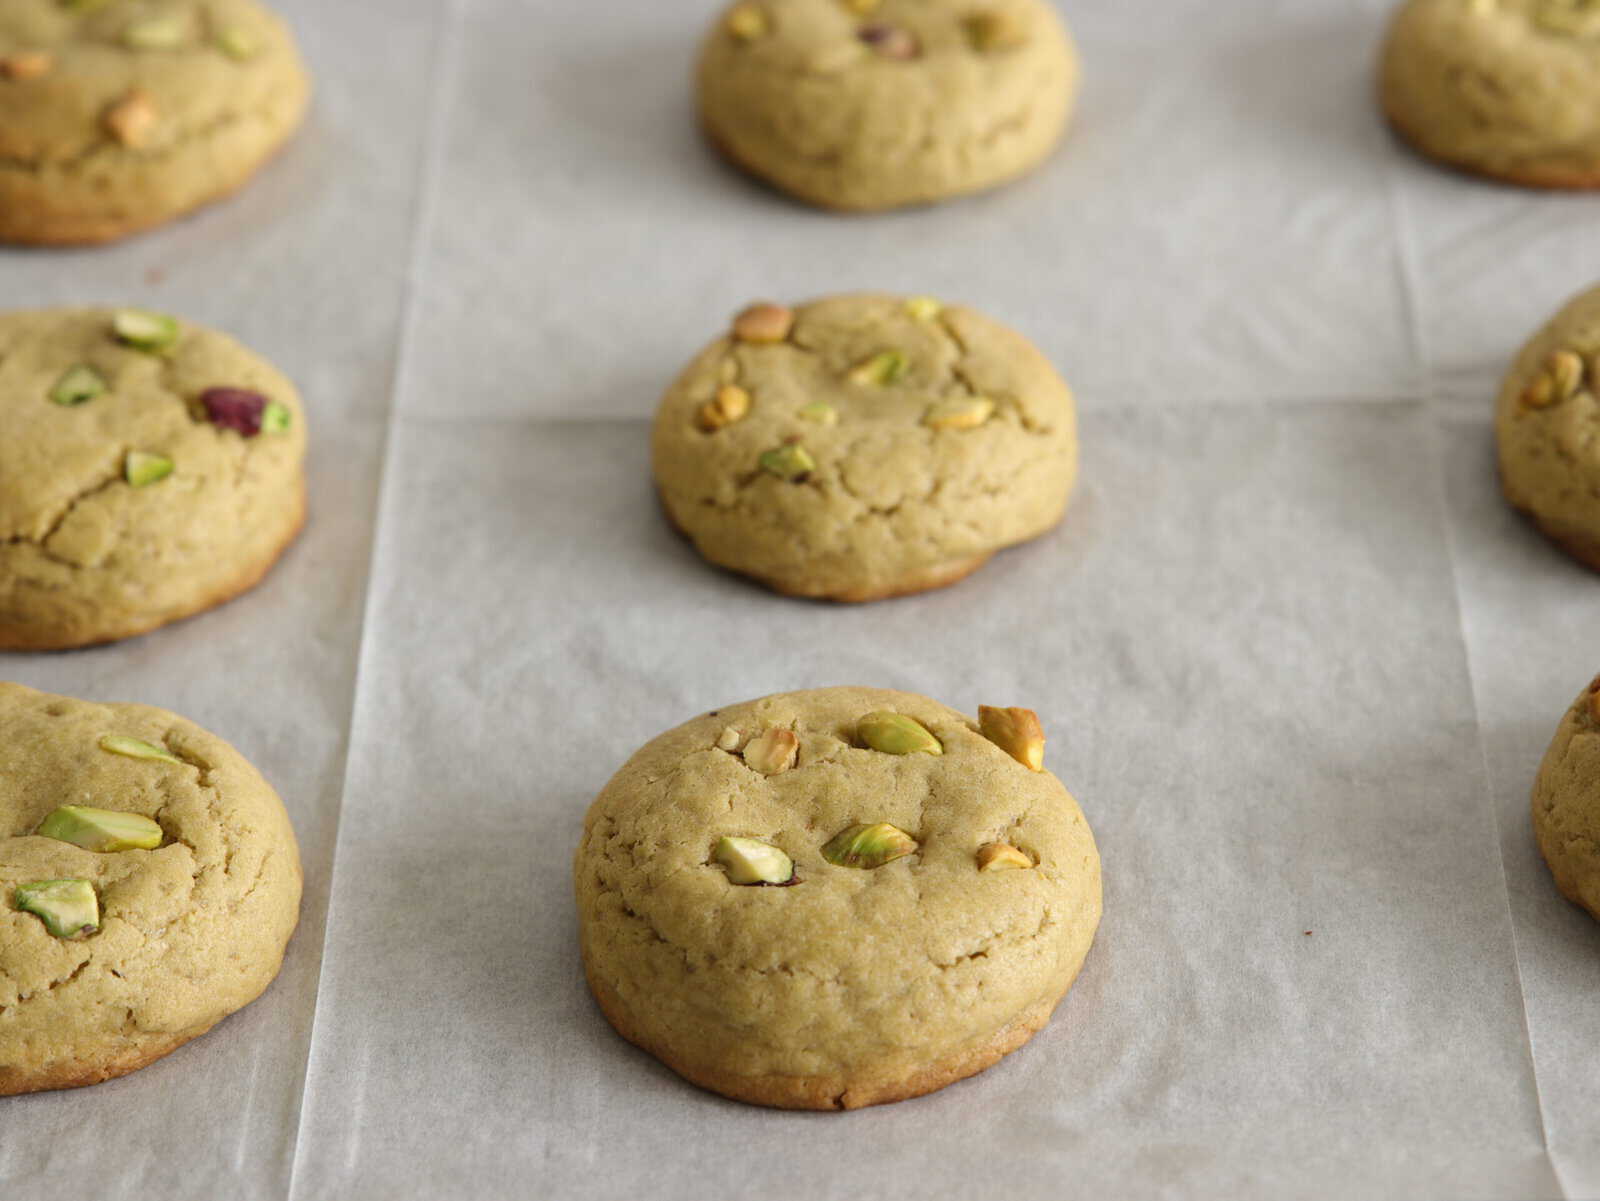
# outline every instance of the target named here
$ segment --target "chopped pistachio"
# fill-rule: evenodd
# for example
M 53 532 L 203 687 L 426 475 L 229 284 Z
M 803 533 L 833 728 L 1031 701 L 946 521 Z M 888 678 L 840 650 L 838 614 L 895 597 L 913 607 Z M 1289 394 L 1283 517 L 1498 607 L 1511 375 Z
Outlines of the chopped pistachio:
M 135 849 L 154 849 L 160 846 L 163 836 L 161 827 L 151 819 L 140 814 L 78 806 L 62 806 L 48 815 L 36 831 L 39 836 L 69 843 L 96 853 L 112 853 Z
M 858 32 L 858 37 L 881 57 L 896 60 L 908 60 L 918 58 L 921 52 L 921 45 L 915 34 L 902 26 L 883 23 L 875 23 L 861 28 Z
M 132 758 L 162 761 L 178 765 L 184 763 L 181 759 L 164 748 L 145 741 L 126 736 L 109 734 L 101 737 L 98 744 L 104 751 Z
M 189 32 L 189 22 L 176 12 L 137 20 L 123 30 L 122 41 L 127 47 L 139 49 L 170 49 L 178 47 L 186 40 Z
M 740 752 L 749 740 L 747 735 L 735 727 L 727 726 L 719 735 L 715 744 L 717 748 L 730 753 Z
M 86 937 L 98 931 L 100 920 L 98 898 L 91 883 L 83 878 L 46 880 L 18 886 L 14 898 L 16 909 L 40 917 L 48 932 L 54 937 L 71 940 Z
M 854 384 L 884 386 L 894 384 L 904 377 L 909 369 L 909 361 L 905 354 L 897 350 L 887 350 L 874 355 L 851 370 L 847 378 Z
M 700 407 L 697 413 L 696 422 L 701 431 L 714 432 L 742 420 L 749 412 L 751 405 L 751 396 L 747 390 L 737 384 L 723 384 L 718 390 L 714 398 Z
M 760 37 L 769 31 L 770 24 L 766 15 L 759 7 L 753 4 L 740 4 L 730 11 L 727 17 L 726 26 L 730 34 L 740 41 L 749 41 Z
M 108 390 L 107 380 L 90 365 L 80 364 L 67 370 L 52 388 L 49 399 L 56 404 L 69 407 L 85 403 L 105 394 Z
M 915 852 L 919 846 L 909 834 L 888 823 L 853 826 L 837 835 L 822 848 L 822 856 L 835 866 L 865 869 L 874 869 Z
M 971 46 L 976 50 L 984 53 L 1015 48 L 1026 42 L 1025 34 L 1018 20 L 1008 14 L 992 10 L 972 14 L 962 21 L 963 29 Z
M 792 729 L 782 728 L 770 728 L 754 736 L 744 748 L 743 755 L 746 765 L 755 771 L 768 776 L 779 774 L 793 767 L 797 759 L 799 747 L 798 737 Z
M 976 855 L 978 870 L 985 872 L 1010 869 L 1031 869 L 1034 865 L 1033 861 L 1023 852 L 1008 843 L 990 843 L 979 848 Z
M 292 424 L 292 413 L 288 406 L 281 402 L 274 401 L 268 403 L 262 414 L 261 421 L 261 432 L 269 434 L 282 434 L 288 432 Z
M 16 53 L 0 58 L 0 76 L 10 80 L 25 81 L 41 77 L 53 70 L 54 60 L 52 55 L 43 51 L 28 51 Z
M 831 426 L 837 423 L 839 419 L 837 409 L 831 404 L 825 401 L 814 401 L 803 406 L 798 410 L 797 415 L 800 419 L 826 426 Z
M 917 296 L 906 299 L 904 307 L 907 313 L 917 320 L 926 322 L 936 319 L 943 310 L 943 304 L 937 299 L 930 296 Z
M 107 131 L 121 144 L 132 149 L 139 149 L 149 144 L 159 119 L 157 108 L 148 93 L 136 87 L 106 110 L 104 121 Z
M 790 482 L 799 482 L 816 469 L 816 462 L 800 443 L 786 443 L 781 446 L 763 453 L 759 459 L 759 465 L 764 471 Z
M 83 13 L 96 11 L 107 6 L 112 0 L 60 0 L 61 6 L 71 11 Z
M 120 342 L 137 349 L 153 353 L 165 352 L 176 344 L 182 331 L 179 322 L 171 316 L 147 310 L 130 308 L 115 311 L 112 321 L 113 333 Z
M 230 26 L 219 31 L 216 35 L 216 45 L 225 55 L 237 61 L 245 61 L 255 56 L 259 49 L 259 41 L 255 36 L 245 29 L 235 26 Z
M 984 736 L 1020 763 L 1036 773 L 1043 770 L 1045 737 L 1037 715 L 1034 711 L 1024 708 L 1000 708 L 979 705 L 980 730 Z
M 728 881 L 736 885 L 761 885 L 780 886 L 795 883 L 793 860 L 779 848 L 752 838 L 738 837 L 722 837 L 715 847 L 712 859 L 726 869 Z
M 761 344 L 781 343 L 787 339 L 792 331 L 795 321 L 795 314 L 787 307 L 767 302 L 760 302 L 747 307 L 736 316 L 733 323 L 733 333 L 739 341 Z
M 160 454 L 136 451 L 130 451 L 126 458 L 124 472 L 126 481 L 133 487 L 145 487 L 165 479 L 173 472 L 175 465 L 171 458 Z
M 1548 371 L 1542 371 L 1531 380 L 1522 393 L 1520 399 L 1522 405 L 1529 408 L 1546 408 L 1555 402 L 1555 381 Z
M 877 711 L 861 717 L 857 724 L 857 736 L 866 747 L 885 753 L 897 755 L 924 753 L 938 756 L 943 754 L 942 744 L 925 726 L 909 716 L 887 711 Z
M 966 430 L 980 427 L 991 417 L 995 409 L 994 401 L 981 397 L 945 399 L 936 403 L 928 409 L 923 418 L 923 423 L 936 430 Z
M 1582 357 L 1574 351 L 1564 349 L 1553 352 L 1548 358 L 1545 369 L 1552 381 L 1554 402 L 1561 403 L 1575 395 L 1583 383 L 1585 371 L 1585 364 Z

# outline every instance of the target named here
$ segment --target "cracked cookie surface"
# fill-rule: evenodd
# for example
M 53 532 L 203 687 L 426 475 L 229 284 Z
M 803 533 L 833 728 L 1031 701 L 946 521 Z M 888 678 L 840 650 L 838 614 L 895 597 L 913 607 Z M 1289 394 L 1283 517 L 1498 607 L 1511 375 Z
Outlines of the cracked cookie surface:
M 89 703 L 0 682 L 0 875 L 0 1095 L 93 1084 L 135 1070 L 175 1049 L 256 998 L 276 975 L 298 915 L 302 873 L 293 831 L 278 795 L 229 744 L 181 717 L 147 706 Z M 159 849 L 97 853 L 33 833 L 57 807 L 84 804 L 153 818 L 164 832 Z M 87 879 L 100 899 L 100 928 L 85 939 L 54 938 L 39 918 L 16 907 L 17 886 L 57 878 Z M 100 748 L 106 734 L 138 738 L 170 753 L 181 762 L 129 758 Z
M 164 353 L 142 352 L 115 339 L 110 309 L 63 309 L 0 313 L 0 501 L 0 649 L 62 649 L 128 637 L 224 602 L 259 581 L 304 522 L 305 420 L 295 389 L 277 370 L 226 335 L 182 322 L 176 344 Z M 247 437 L 209 421 L 200 397 L 211 388 L 250 389 L 287 410 L 287 429 Z M 64 404 L 53 398 L 68 372 L 87 367 L 104 391 L 80 403 Z M 155 454 L 172 460 L 171 475 L 142 487 L 129 483 L 129 455 Z
M 1575 297 L 1522 348 L 1507 375 L 1497 401 L 1495 425 L 1501 487 L 1510 504 L 1530 517 L 1546 535 L 1579 560 L 1600 571 L 1600 398 L 1600 287 Z
M 118 0 L 73 6 L 57 0 L 6 0 L 0 7 L 0 241 L 34 244 L 79 244 L 109 241 L 162 223 L 236 190 L 284 143 L 302 121 L 310 96 L 309 78 L 289 30 L 279 17 L 253 0 Z
M 1054 7 L 1042 0 L 762 0 L 737 4 L 720 17 L 705 41 L 698 70 L 698 104 L 704 128 L 724 155 L 749 172 L 810 203 L 837 209 L 873 210 L 932 201 L 997 185 L 1036 167 L 1060 140 L 1075 99 L 1079 72 L 1074 45 Z
M 1408 0 L 1395 15 L 1381 58 L 1381 103 L 1393 128 L 1425 155 L 1462 169 L 1522 185 L 1558 188 L 1600 187 L 1600 8 L 1584 0 Z
M 582 949 L 591 989 L 617 1031 L 695 1083 L 738 1099 L 788 1108 L 841 1109 L 888 1102 L 928 1092 L 986 1068 L 1041 1028 L 1078 973 L 1101 915 L 1100 863 L 1091 832 L 1075 801 L 1052 773 L 1031 771 L 987 739 L 967 717 L 924 696 L 878 689 L 835 687 L 768 697 L 702 715 L 646 744 L 611 780 L 589 810 L 574 867 Z M 753 838 L 777 846 L 793 860 L 797 883 L 784 887 L 738 886 L 712 858 L 721 837 Z M 833 865 L 822 849 L 842 829 L 888 822 L 915 838 L 917 851 L 872 870 Z M 943 754 L 888 754 L 863 747 L 855 731 L 860 717 L 885 709 L 914 717 L 941 742 Z M 792 768 L 764 776 L 716 744 L 729 727 L 749 735 L 771 728 L 793 729 L 800 745 Z M 1017 846 L 1036 864 L 1029 870 L 979 871 L 975 853 L 998 839 Z
M 1078 467 L 1075 414 L 1071 392 L 1050 364 L 1024 337 L 966 307 L 882 294 L 859 294 L 821 300 L 796 308 L 788 335 L 777 342 L 751 342 L 732 332 L 704 349 L 668 390 L 655 421 L 652 454 L 655 479 L 668 517 L 708 560 L 793 595 L 848 601 L 874 600 L 949 584 L 976 569 L 997 550 L 1039 536 L 1061 520 Z M 746 408 L 738 418 L 709 429 L 704 408 L 730 386 L 742 392 Z
M 1600 920 L 1600 676 L 1576 699 L 1565 714 L 1538 770 L 1531 796 L 1532 822 L 1538 844 L 1562 895 Z

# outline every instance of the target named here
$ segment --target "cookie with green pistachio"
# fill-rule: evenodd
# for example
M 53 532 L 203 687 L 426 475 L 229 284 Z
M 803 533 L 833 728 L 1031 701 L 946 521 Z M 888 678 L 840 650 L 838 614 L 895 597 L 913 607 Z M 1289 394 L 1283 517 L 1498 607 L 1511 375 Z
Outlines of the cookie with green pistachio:
M 1036 168 L 1060 140 L 1074 104 L 1078 81 L 1077 52 L 1062 20 L 1047 0 L 741 0 L 719 16 L 704 44 L 698 71 L 698 102 L 702 122 L 712 142 L 736 165 L 803 200 L 832 209 L 875 210 L 929 202 L 994 186 Z
M 290 543 L 304 521 L 305 418 L 294 386 L 271 365 L 224 334 L 143 309 L 90 309 L 0 312 L 0 530 L 0 650 L 64 649 L 130 637 L 221 603 L 256 584 Z
M 1059 780 L 1043 767 L 1044 729 L 1029 709 L 982 709 L 979 722 L 926 697 L 878 688 L 834 687 L 772 696 L 706 713 L 652 740 L 629 759 L 591 805 L 574 865 L 581 948 L 591 991 L 616 1030 L 694 1083 L 739 1100 L 784 1108 L 834 1110 L 886 1103 L 930 1092 L 989 1067 L 1041 1029 L 1074 981 L 1095 936 L 1101 910 L 1100 861 L 1085 816 Z
M 259 773 L 223 740 L 174 714 L 145 706 L 89 703 L 0 682 L 0 727 L 6 731 L 6 769 L 0 773 L 0 1095 L 89 1085 L 136 1070 L 179 1047 L 256 998 L 276 976 L 298 916 L 302 874 L 294 834 L 280 799 Z
M 757 304 L 738 314 L 728 331 L 698 355 L 665 394 L 653 433 L 653 472 L 667 516 L 707 560 L 792 595 L 847 601 L 874 600 L 952 584 L 982 565 L 996 550 L 1037 537 L 1059 522 L 1067 504 L 1078 464 L 1072 393 L 1048 361 L 1024 337 L 971 309 L 928 298 L 859 293 L 789 307 Z
M 105 242 L 160 224 L 236 190 L 283 144 L 303 120 L 310 96 L 310 81 L 291 34 L 281 18 L 254 0 L 5 0 L 0 5 L 0 242 L 64 245 Z

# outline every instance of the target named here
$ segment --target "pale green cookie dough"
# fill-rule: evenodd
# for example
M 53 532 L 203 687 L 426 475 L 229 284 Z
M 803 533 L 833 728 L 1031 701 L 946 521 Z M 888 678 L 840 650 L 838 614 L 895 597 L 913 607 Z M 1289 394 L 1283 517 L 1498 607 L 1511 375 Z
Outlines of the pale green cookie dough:
M 1035 770 L 988 738 L 963 714 L 922 696 L 878 689 L 837 687 L 766 697 L 698 717 L 648 743 L 613 777 L 589 810 L 574 866 L 581 946 L 591 990 L 616 1030 L 695 1083 L 739 1100 L 787 1108 L 852 1109 L 927 1093 L 988 1067 L 1043 1027 L 1074 980 L 1094 937 L 1101 912 L 1100 863 L 1093 837 L 1075 801 L 1052 773 Z M 793 863 L 794 879 L 781 885 L 736 883 L 747 858 L 716 858 L 723 839 L 753 839 L 776 848 Z M 885 711 L 920 724 L 943 753 L 889 753 L 868 746 L 861 719 Z M 827 857 L 854 826 L 893 826 L 892 858 L 845 867 Z
M 196 1037 L 258 996 L 276 975 L 298 915 L 302 875 L 295 838 L 280 799 L 259 773 L 227 743 L 183 718 L 148 706 L 93 704 L 0 682 L 0 909 L 0 1095 L 88 1085 L 136 1070 Z M 35 833 L 52 811 L 87 801 L 98 808 L 152 817 L 163 832 L 155 849 L 99 853 Z M 84 937 L 58 938 L 37 915 L 19 908 L 19 888 L 56 879 L 86 881 L 98 905 L 98 927 Z M 134 739 L 166 757 L 138 758 L 105 750 L 101 744 L 108 736 Z
M 1022 336 L 964 306 L 882 294 L 857 294 L 800 305 L 780 341 L 752 340 L 736 328 L 703 351 L 667 391 L 652 435 L 654 474 L 666 513 L 705 558 L 789 594 L 847 601 L 872 600 L 950 584 L 982 565 L 996 550 L 1036 537 L 1060 520 L 1075 478 L 1078 454 L 1072 394 L 1047 359 Z M 710 412 L 731 398 L 740 414 L 725 422 Z M 781 306 L 762 306 L 757 314 L 785 314 Z
M 1562 895 L 1600 919 L 1600 676 L 1577 698 L 1565 714 L 1541 764 L 1532 791 L 1532 820 L 1537 842 Z
M 224 334 L 179 322 L 175 344 L 162 352 L 143 351 L 118 341 L 110 308 L 0 313 L 0 522 L 0 650 L 69 648 L 128 637 L 221 603 L 256 584 L 293 538 L 304 520 L 305 420 L 295 388 L 275 368 Z M 214 423 L 201 399 L 215 387 L 251 391 L 276 408 L 280 425 L 249 437 Z
M 1529 186 L 1572 188 L 1600 187 L 1600 6 L 1589 0 L 1408 0 L 1396 14 L 1382 57 L 1381 101 L 1392 126 L 1424 154 L 1462 169 Z
M 165 222 L 240 187 L 299 127 L 309 102 L 310 82 L 290 32 L 279 16 L 252 0 L 3 0 L 0 4 L 0 241 L 40 244 L 103 243 Z
M 1520 352 L 1505 380 L 1498 399 L 1495 422 L 1502 489 L 1511 504 L 1531 517 L 1545 534 L 1587 565 L 1600 570 L 1600 353 L 1600 287 L 1581 294 L 1565 306 Z
M 711 141 L 735 164 L 807 202 L 836 209 L 875 210 L 928 202 L 997 185 L 1036 167 L 1058 143 L 1073 107 L 1078 83 L 1077 53 L 1061 19 L 1046 0 L 743 0 L 721 15 L 707 38 L 698 69 L 698 104 Z

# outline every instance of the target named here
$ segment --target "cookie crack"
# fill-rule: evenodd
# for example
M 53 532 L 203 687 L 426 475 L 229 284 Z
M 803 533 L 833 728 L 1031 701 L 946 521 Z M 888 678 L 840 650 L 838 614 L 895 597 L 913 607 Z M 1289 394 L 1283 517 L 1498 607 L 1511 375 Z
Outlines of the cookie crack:
M 65 502 L 59 511 L 50 518 L 42 534 L 36 537 L 23 533 L 0 539 L 0 545 L 35 545 L 48 557 L 75 569 L 79 565 L 52 553 L 46 545 L 81 504 L 121 482 L 123 477 L 123 465 L 129 450 L 124 446 L 117 449 L 106 467 L 96 474 L 93 482 L 82 488 Z

